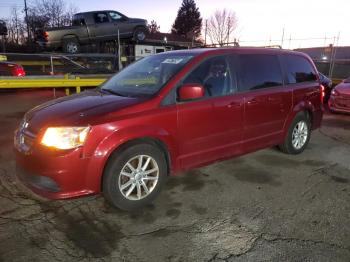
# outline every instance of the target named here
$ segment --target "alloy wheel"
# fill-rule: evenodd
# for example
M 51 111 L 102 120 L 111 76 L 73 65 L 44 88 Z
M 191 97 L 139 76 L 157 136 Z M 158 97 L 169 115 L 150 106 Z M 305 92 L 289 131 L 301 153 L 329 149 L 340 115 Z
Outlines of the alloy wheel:
M 153 157 L 145 155 L 139 155 L 130 159 L 123 167 L 120 173 L 118 183 L 119 190 L 126 199 L 135 201 L 136 200 L 140 200 L 150 195 L 155 188 L 158 182 L 159 176 L 159 168 L 157 163 Z
M 67 49 L 68 53 L 72 53 L 73 55 L 73 53 L 77 53 L 78 49 L 78 47 L 76 43 L 71 42 L 67 44 Z
M 307 140 L 309 131 L 307 123 L 304 121 L 299 121 L 295 126 L 293 130 L 292 137 L 292 144 L 294 148 L 298 150 L 302 148 L 305 144 Z

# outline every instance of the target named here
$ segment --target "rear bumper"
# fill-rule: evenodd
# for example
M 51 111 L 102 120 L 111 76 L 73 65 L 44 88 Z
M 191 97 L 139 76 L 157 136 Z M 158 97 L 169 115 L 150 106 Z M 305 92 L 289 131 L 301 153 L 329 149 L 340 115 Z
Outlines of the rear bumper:
M 53 49 L 57 48 L 61 46 L 61 43 L 57 42 L 53 43 L 47 41 L 41 40 L 37 40 L 36 43 L 40 48 L 47 49 Z

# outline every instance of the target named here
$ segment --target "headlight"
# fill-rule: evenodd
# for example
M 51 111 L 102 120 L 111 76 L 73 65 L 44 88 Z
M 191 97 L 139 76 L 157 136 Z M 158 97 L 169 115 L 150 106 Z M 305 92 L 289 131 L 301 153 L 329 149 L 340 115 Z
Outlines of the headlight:
M 47 128 L 43 137 L 41 141 L 41 144 L 48 147 L 52 147 L 58 149 L 72 149 L 84 145 L 88 133 L 91 127 L 56 127 L 54 128 Z
M 331 92 L 331 95 L 336 96 L 338 95 L 338 93 L 334 88 Z

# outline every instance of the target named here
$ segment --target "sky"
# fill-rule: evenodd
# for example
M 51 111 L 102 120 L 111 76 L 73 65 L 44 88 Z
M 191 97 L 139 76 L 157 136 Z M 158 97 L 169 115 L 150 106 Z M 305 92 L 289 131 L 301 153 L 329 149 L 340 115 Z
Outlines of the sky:
M 334 0 L 332 1 L 320 0 L 212 0 L 195 0 L 204 20 L 208 18 L 217 10 L 226 8 L 235 12 L 238 19 L 238 27 L 234 36 L 240 40 L 241 45 L 281 45 L 283 32 L 284 32 L 283 48 L 294 48 L 316 46 L 322 46 L 337 43 L 336 39 L 339 35 L 339 45 L 346 45 L 350 46 L 350 28 L 349 24 L 350 0 Z M 130 17 L 135 17 L 144 18 L 149 21 L 154 20 L 160 25 L 162 32 L 169 32 L 175 19 L 182 0 L 103 0 L 65 0 L 68 5 L 71 4 L 77 7 L 79 11 L 86 11 L 108 9 L 119 11 Z M 9 17 L 11 8 L 15 6 L 22 9 L 24 0 L 0 0 L 0 17 Z M 35 0 L 26 0 L 29 2 L 35 2 Z

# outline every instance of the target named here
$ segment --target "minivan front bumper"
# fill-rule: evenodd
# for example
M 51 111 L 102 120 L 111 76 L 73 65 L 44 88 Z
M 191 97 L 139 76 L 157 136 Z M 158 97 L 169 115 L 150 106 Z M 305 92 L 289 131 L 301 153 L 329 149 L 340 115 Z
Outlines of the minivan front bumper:
M 25 185 L 35 193 L 43 197 L 51 199 L 64 199 L 73 198 L 99 193 L 87 187 L 87 169 L 89 158 L 82 158 L 81 153 L 82 149 L 78 148 L 69 152 L 62 153 L 49 152 L 46 150 L 41 151 L 39 150 L 34 151 L 29 154 L 23 153 L 15 147 L 16 167 L 16 174 L 18 179 Z

